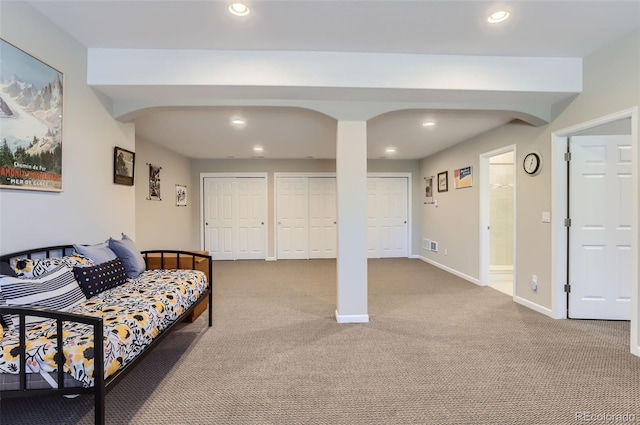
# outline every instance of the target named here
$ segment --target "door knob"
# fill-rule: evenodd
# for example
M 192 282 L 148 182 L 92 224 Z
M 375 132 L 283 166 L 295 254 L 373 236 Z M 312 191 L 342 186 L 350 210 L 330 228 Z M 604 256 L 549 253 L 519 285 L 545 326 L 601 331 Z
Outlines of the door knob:
M 208 222 L 207 222 L 204 224 L 208 226 Z
M 264 225 L 264 222 L 261 222 L 261 225 Z
M 281 222 L 278 222 L 278 225 L 281 225 Z

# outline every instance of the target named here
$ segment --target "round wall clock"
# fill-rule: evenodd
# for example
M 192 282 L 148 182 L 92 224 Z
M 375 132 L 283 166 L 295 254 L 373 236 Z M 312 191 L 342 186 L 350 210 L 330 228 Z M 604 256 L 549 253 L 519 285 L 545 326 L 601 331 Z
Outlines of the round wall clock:
M 523 166 L 524 170 L 528 175 L 533 176 L 537 175 L 541 171 L 542 167 L 542 159 L 540 154 L 536 152 L 531 152 L 526 155 L 523 162 Z

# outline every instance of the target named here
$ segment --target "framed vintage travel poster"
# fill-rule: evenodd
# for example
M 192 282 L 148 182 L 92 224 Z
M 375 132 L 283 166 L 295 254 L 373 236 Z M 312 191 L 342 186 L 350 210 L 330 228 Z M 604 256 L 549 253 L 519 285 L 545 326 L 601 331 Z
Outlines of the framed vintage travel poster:
M 50 66 L 0 38 L 0 188 L 52 191 L 62 191 L 62 134 L 63 112 L 63 74 Z
M 466 167 L 454 170 L 454 185 L 456 189 L 472 187 L 472 166 Z

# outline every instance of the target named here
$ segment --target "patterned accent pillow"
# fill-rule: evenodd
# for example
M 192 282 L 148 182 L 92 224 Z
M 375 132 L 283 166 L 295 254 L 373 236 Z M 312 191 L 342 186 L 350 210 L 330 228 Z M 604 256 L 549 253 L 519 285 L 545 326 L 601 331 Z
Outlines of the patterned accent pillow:
M 126 282 L 125 268 L 120 258 L 115 259 L 95 266 L 85 267 L 74 267 L 74 273 L 77 280 L 82 291 L 88 299 L 99 293 L 120 285 Z
M 56 258 L 34 259 L 28 259 L 24 258 L 20 259 L 15 259 L 13 263 L 13 268 L 18 277 L 25 278 L 33 278 L 41 276 L 61 266 L 65 266 L 71 269 L 76 266 L 87 266 L 94 265 L 94 263 L 91 259 L 76 253 L 73 255 Z
M 7 306 L 25 306 L 62 311 L 67 311 L 86 300 L 75 278 L 72 270 L 63 265 L 37 278 L 29 279 L 12 278 L 4 276 L 0 278 L 0 289 Z M 47 320 L 46 318 L 31 316 L 26 318 L 26 324 L 38 323 Z M 19 327 L 19 315 L 10 315 L 13 329 Z

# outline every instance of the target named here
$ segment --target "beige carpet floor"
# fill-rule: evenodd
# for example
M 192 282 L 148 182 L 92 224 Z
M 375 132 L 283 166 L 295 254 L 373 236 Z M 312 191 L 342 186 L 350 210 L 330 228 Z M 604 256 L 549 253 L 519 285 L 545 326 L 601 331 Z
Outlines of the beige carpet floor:
M 629 354 L 629 322 L 554 320 L 516 304 L 501 292 L 474 285 L 418 260 L 389 259 L 369 261 L 369 310 L 371 321 L 367 324 L 337 324 L 333 316 L 336 307 L 335 260 L 265 262 L 261 261 L 217 262 L 214 266 L 214 327 L 207 328 L 204 316 L 169 335 L 142 363 L 107 395 L 106 415 L 108 424 L 552 424 L 594 423 L 599 417 L 611 423 L 624 423 L 625 416 L 640 423 L 640 359 Z M 0 424 L 87 424 L 93 421 L 92 397 L 85 396 L 70 400 L 57 397 L 0 401 Z

